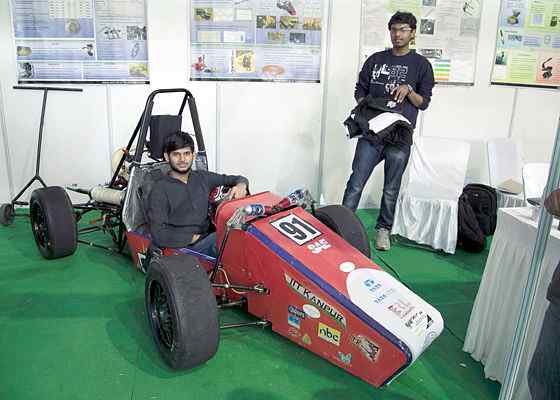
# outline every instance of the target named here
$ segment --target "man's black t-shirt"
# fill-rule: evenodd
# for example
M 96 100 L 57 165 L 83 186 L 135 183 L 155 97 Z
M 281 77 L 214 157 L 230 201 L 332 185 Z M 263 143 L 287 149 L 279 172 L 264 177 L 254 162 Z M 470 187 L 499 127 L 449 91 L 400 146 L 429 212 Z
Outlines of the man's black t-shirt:
M 417 108 L 406 98 L 403 105 L 403 115 L 409 120 L 414 128 L 416 124 L 418 109 L 425 110 L 430 102 L 435 81 L 431 64 L 426 58 L 418 54 L 413 50 L 402 56 L 393 55 L 391 49 L 372 54 L 365 62 L 359 75 L 359 79 L 356 85 L 355 94 L 356 100 L 364 97 L 369 94 L 375 97 L 389 97 L 392 90 L 402 84 L 409 84 L 423 99 L 422 104 Z
M 214 188 L 221 185 L 232 186 L 241 183 L 248 183 L 247 179 L 241 176 L 223 175 L 205 171 L 191 171 L 187 183 L 173 177 L 166 175 L 156 182 L 150 194 L 147 211 L 151 235 L 156 246 L 163 247 L 177 248 L 186 247 L 191 243 L 194 234 L 202 234 L 208 231 L 210 222 L 208 217 L 209 195 Z

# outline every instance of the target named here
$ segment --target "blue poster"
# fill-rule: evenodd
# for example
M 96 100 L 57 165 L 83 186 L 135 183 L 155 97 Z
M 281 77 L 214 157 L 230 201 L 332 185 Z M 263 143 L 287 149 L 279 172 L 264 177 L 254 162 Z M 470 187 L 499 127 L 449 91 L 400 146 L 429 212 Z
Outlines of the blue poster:
M 106 82 L 133 83 L 149 83 L 147 40 L 146 7 L 145 0 L 11 0 L 12 15 L 17 65 L 18 82 L 29 83 L 40 81 L 94 83 Z
M 191 80 L 279 81 L 300 82 L 320 82 L 321 53 L 323 26 L 323 0 L 191 0 L 190 32 L 191 42 Z

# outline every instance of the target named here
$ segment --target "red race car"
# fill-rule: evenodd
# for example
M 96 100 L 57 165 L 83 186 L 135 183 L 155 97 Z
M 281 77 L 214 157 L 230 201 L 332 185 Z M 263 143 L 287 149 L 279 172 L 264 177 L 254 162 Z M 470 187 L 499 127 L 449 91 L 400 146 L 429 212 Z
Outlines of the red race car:
M 148 98 L 145 109 L 109 184 L 89 190 L 67 188 L 90 195 L 88 203 L 72 205 L 64 188 L 51 187 L 34 190 L 30 203 L 30 214 L 34 236 L 40 252 L 48 259 L 71 255 L 79 242 L 100 246 L 78 238 L 94 230 L 102 230 L 112 235 L 117 251 L 123 251 L 126 243 L 139 270 L 146 273 L 145 303 L 154 341 L 164 361 L 173 369 L 187 369 L 204 363 L 217 352 L 221 329 L 253 325 L 259 326 L 270 325 L 273 331 L 377 387 L 386 384 L 411 365 L 443 330 L 443 321 L 440 313 L 371 261 L 369 242 L 363 226 L 352 211 L 342 206 L 333 205 L 315 209 L 313 200 L 306 190 L 298 190 L 285 197 L 266 192 L 231 201 L 225 200 L 227 188 L 217 188 L 211 197 L 209 210 L 217 238 L 218 256 L 214 258 L 188 249 L 159 249 L 152 245 L 144 207 L 153 183 L 170 168 L 162 159 L 162 146 L 166 135 L 180 129 L 184 107 L 188 101 L 197 144 L 196 169 L 206 168 L 207 161 L 194 98 L 186 89 L 167 89 L 154 91 Z M 178 115 L 151 115 L 155 97 L 163 93 L 182 93 L 183 98 Z M 253 322 L 219 326 L 218 309 L 233 306 L 243 307 L 257 319 Z M 78 229 L 77 221 L 90 211 L 102 212 L 98 225 Z M 131 151 L 136 140 L 136 151 Z

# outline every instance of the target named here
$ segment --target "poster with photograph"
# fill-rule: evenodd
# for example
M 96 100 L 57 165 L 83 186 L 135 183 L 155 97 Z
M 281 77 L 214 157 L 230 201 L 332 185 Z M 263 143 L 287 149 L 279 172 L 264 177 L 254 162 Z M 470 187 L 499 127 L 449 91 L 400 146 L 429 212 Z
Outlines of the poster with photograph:
M 416 37 L 411 48 L 428 59 L 432 64 L 436 81 L 440 83 L 446 83 L 472 85 L 474 81 L 477 48 L 482 4 L 483 0 L 362 0 L 361 47 L 360 53 L 362 63 L 372 54 L 392 47 L 387 24 L 393 14 L 398 11 L 407 11 L 413 13 L 417 20 Z
M 560 0 L 502 0 L 496 42 L 496 50 L 492 74 L 492 83 L 519 86 L 550 87 L 560 87 Z
M 106 82 L 127 83 L 149 83 L 147 40 L 146 7 L 145 0 L 11 0 L 11 10 L 17 65 L 17 75 L 19 83 L 50 82 L 102 83 Z
M 306 82 L 320 82 L 321 52 L 323 25 L 323 0 L 191 0 L 190 40 L 191 80 L 271 81 Z

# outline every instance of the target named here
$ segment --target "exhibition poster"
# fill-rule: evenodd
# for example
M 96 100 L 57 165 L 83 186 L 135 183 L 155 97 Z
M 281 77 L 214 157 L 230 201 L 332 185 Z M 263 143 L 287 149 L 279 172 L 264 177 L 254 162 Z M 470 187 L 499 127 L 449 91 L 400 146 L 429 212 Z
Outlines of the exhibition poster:
M 492 75 L 492 83 L 525 86 L 550 87 L 560 87 L 560 0 L 502 0 L 501 5 L 496 43 L 496 51 Z
M 76 82 L 83 83 L 92 82 L 149 83 L 147 40 L 146 7 L 145 0 L 11 0 L 11 8 L 17 65 L 18 82 Z
M 272 81 L 320 82 L 322 33 L 323 27 L 323 0 L 191 0 L 190 40 L 191 80 Z
M 387 25 L 390 18 L 396 11 L 405 11 L 413 13 L 417 20 L 416 38 L 411 47 L 420 54 L 426 57 L 432 64 L 436 81 L 441 83 L 474 84 L 476 56 L 482 5 L 482 0 L 362 0 L 361 51 L 361 64 L 372 54 L 392 47 L 389 32 Z

